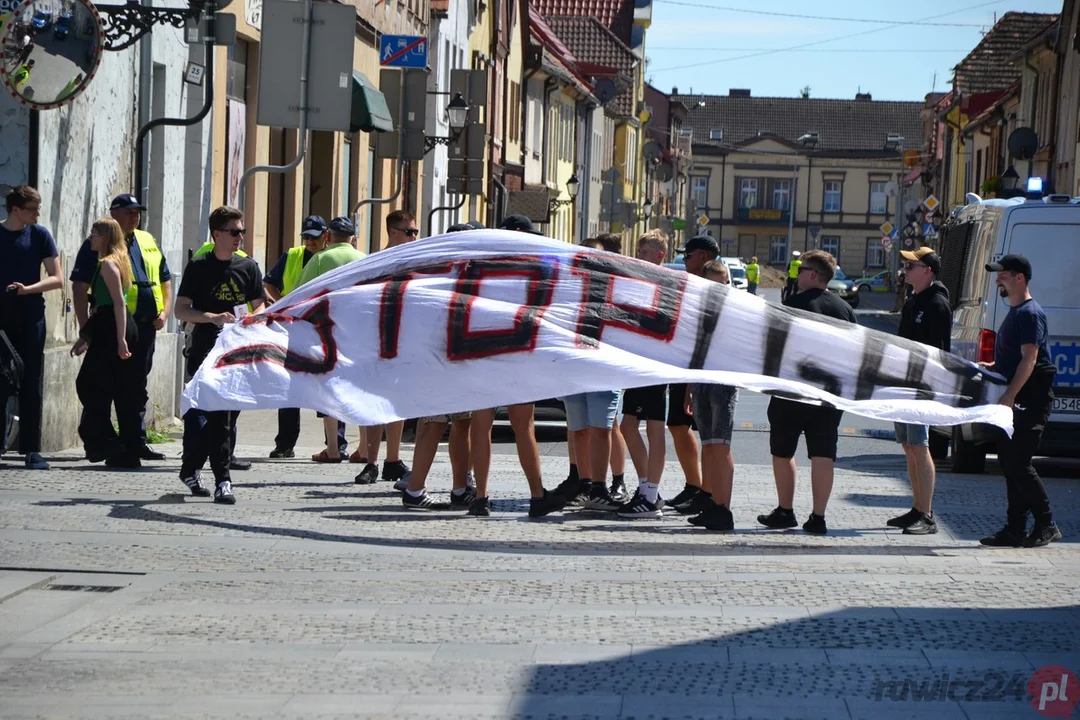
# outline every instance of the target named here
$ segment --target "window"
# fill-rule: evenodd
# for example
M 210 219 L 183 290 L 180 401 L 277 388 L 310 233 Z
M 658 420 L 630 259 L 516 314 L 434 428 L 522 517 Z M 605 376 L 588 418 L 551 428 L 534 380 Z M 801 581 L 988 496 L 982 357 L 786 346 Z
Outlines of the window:
M 742 178 L 740 185 L 740 195 L 739 208 L 757 208 L 757 200 L 758 180 L 754 179 Z
M 704 176 L 693 176 L 691 179 L 691 197 L 693 198 L 696 208 L 706 208 L 708 196 L 708 177 Z
M 820 236 L 820 244 L 821 250 L 830 254 L 839 261 L 840 243 L 840 236 Z
M 244 40 L 238 37 L 233 45 L 229 46 L 227 52 L 227 85 L 226 89 L 227 97 L 246 102 L 248 43 Z
M 886 254 L 879 237 L 867 238 L 866 245 L 866 266 L 869 268 L 883 268 L 885 265 Z
M 824 181 L 823 212 L 840 213 L 842 204 L 842 181 Z
M 784 265 L 788 257 L 788 239 L 786 235 L 775 235 L 770 237 L 770 252 L 769 263 L 773 265 Z
M 791 190 L 791 180 L 777 180 L 773 182 L 772 202 L 771 209 L 790 210 Z
M 710 134 L 709 139 L 712 141 L 717 141 L 722 142 L 724 138 L 724 133 L 723 129 L 714 128 L 710 130 Z
M 531 107 L 529 117 L 533 129 L 532 146 L 531 148 L 535 158 L 539 158 L 542 150 L 542 133 L 544 124 L 542 114 L 542 104 L 537 98 L 530 98 Z
M 870 182 L 870 214 L 887 214 L 888 210 L 888 200 L 886 192 L 886 183 L 880 181 Z
M 350 201 L 352 193 L 352 139 L 347 134 L 344 138 L 341 171 L 341 214 L 346 216 L 350 215 L 351 205 Z

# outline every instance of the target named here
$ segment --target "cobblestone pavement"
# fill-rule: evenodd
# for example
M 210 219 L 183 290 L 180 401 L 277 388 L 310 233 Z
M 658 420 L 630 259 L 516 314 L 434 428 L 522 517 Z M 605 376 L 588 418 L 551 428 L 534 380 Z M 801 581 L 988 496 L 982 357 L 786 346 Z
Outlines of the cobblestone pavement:
M 910 506 L 905 479 L 888 463 L 838 471 L 826 538 L 757 529 L 754 516 L 776 505 L 769 467 L 738 466 L 734 504 L 737 531 L 729 536 L 697 531 L 678 515 L 634 523 L 579 511 L 528 522 L 525 486 L 513 455 L 495 455 L 492 489 L 495 513 L 485 520 L 456 513 L 407 514 L 387 483 L 355 486 L 356 465 L 316 465 L 304 460 L 265 462 L 234 476 L 238 505 L 229 508 L 187 497 L 177 478 L 179 445 L 172 444 L 167 462 L 130 473 L 112 472 L 64 453 L 49 473 L 0 468 L 0 718 L 121 717 L 349 718 L 360 717 L 493 718 L 1039 718 L 1027 695 L 1031 674 L 1051 663 L 1080 674 L 1080 494 L 1075 480 L 1047 481 L 1065 540 L 1042 550 L 994 550 L 978 547 L 977 538 L 998 528 L 1003 519 L 1004 487 L 1000 478 L 941 474 L 936 505 L 941 533 L 913 538 L 885 528 L 884 521 Z M 240 442 L 259 442 L 274 423 L 273 413 L 245 413 Z M 429 486 L 440 493 L 449 487 L 448 460 L 441 452 Z M 549 488 L 566 474 L 565 458 L 543 457 Z M 795 506 L 800 519 L 809 512 L 809 478 L 803 473 Z M 265 457 L 270 447 L 253 444 L 240 447 L 240 456 Z M 671 463 L 664 494 L 679 491 L 677 464 Z M 315 421 L 305 418 L 306 443 Z M 300 459 L 318 448 L 297 448 Z

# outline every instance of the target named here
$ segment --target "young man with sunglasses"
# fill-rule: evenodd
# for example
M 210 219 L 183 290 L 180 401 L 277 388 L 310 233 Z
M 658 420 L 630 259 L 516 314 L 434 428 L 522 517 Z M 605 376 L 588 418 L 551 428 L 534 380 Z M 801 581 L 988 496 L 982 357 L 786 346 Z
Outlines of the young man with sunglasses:
M 236 320 L 249 310 L 258 313 L 264 304 L 263 278 L 258 266 L 251 258 L 238 256 L 236 250 L 245 235 L 244 214 L 236 208 L 221 206 L 211 213 L 208 223 L 215 250 L 189 262 L 182 277 L 175 306 L 177 320 L 194 324 L 192 342 L 187 354 L 187 374 L 192 377 L 212 349 L 223 326 Z M 214 503 L 235 504 L 230 475 L 231 442 L 235 413 L 228 411 L 203 411 L 192 409 L 184 415 L 184 434 L 180 478 L 195 497 L 209 497 L 210 493 L 201 482 L 200 469 L 208 459 L 215 478 Z
M 922 247 L 914 251 L 901 251 L 905 283 L 911 287 L 914 293 L 903 305 L 898 335 L 948 352 L 951 348 L 952 312 L 948 291 L 937 279 L 941 271 L 940 257 L 930 247 Z M 895 423 L 897 440 L 903 446 L 913 493 L 913 507 L 908 512 L 887 521 L 887 525 L 903 529 L 903 534 L 916 535 L 933 534 L 937 532 L 931 506 L 936 480 L 936 470 L 929 448 L 929 426 L 920 424 Z

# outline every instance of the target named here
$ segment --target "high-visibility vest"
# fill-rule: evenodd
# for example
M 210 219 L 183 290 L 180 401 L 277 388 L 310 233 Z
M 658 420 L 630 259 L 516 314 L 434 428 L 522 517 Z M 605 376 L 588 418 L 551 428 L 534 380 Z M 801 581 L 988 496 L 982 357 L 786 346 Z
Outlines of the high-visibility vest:
M 759 265 L 755 263 L 751 263 L 746 266 L 747 280 L 750 283 L 757 283 L 759 279 Z
M 283 275 L 283 281 L 282 296 L 288 295 L 298 284 L 304 267 L 304 260 L 305 248 L 302 246 L 298 246 L 289 249 Z
M 153 293 L 156 308 L 159 315 L 164 309 L 164 300 L 160 280 L 161 253 L 152 235 L 144 230 L 135 229 L 133 233 L 141 253 L 148 283 Z M 133 283 L 125 292 L 125 303 L 128 309 L 133 315 L 136 311 L 139 287 Z
M 788 270 L 788 278 L 793 279 L 797 278 L 799 274 L 799 270 L 801 266 L 802 262 L 800 259 L 794 259 L 789 263 Z
M 213 241 L 208 241 L 202 245 L 199 249 L 194 252 L 191 259 L 194 259 L 213 251 L 215 245 Z M 234 254 L 241 257 L 247 257 L 246 253 L 238 248 Z

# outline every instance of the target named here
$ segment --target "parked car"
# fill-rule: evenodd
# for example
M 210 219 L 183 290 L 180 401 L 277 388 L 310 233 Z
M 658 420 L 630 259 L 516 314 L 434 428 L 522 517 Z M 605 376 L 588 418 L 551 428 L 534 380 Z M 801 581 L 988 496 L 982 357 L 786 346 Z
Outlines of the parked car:
M 31 20 L 31 24 L 35 30 L 40 31 L 48 29 L 53 24 L 53 15 L 51 10 L 38 9 L 34 13 Z
M 852 282 L 858 291 L 888 292 L 892 289 L 889 280 L 890 273 L 887 269 L 876 274 L 857 278 Z
M 59 15 L 53 28 L 54 36 L 57 40 L 65 40 L 69 34 L 72 17 L 71 13 L 63 13 Z
M 858 288 L 851 279 L 847 278 L 846 274 L 838 267 L 832 279 L 828 285 L 828 289 L 836 294 L 844 300 L 853 308 L 857 308 L 860 300 Z
M 722 257 L 721 260 L 729 269 L 732 286 L 737 289 L 744 290 L 748 289 L 748 283 L 745 265 L 741 259 L 733 257 Z
M 1076 270 L 1080 265 L 1080 198 L 1071 200 L 1066 196 L 1052 196 L 1040 200 L 1008 199 L 981 200 L 975 196 L 943 229 L 939 252 L 942 262 L 942 283 L 947 287 L 954 310 L 951 351 L 973 362 L 993 362 L 997 330 L 1009 310 L 1008 302 L 997 294 L 994 274 L 985 270 L 985 265 L 1006 254 L 1023 254 L 1033 263 L 1032 294 L 1047 314 L 1050 358 L 1057 370 L 1054 387 L 1055 400 L 1042 437 L 1038 454 L 1057 457 L 1080 457 L 1080 283 L 1076 283 Z M 951 447 L 953 472 L 978 473 L 984 470 L 987 451 L 992 451 L 999 432 L 990 425 L 971 424 L 932 428 L 931 453 L 942 460 Z

